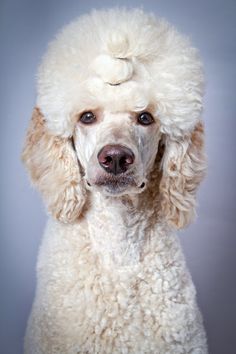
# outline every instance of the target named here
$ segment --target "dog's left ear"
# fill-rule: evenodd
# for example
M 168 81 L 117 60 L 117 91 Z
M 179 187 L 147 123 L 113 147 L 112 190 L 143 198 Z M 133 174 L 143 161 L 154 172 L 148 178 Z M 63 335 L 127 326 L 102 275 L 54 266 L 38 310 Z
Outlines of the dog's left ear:
M 41 193 L 49 211 L 55 218 L 63 222 L 72 222 L 77 219 L 85 203 L 86 195 L 78 164 L 77 157 L 75 153 L 71 139 L 53 135 L 48 129 L 44 118 L 39 109 L 35 107 L 28 131 L 23 151 L 22 158 L 29 173 L 33 183 Z
M 204 130 L 202 122 L 199 122 L 191 133 L 180 139 L 174 139 L 167 136 L 165 143 L 165 149 L 161 164 L 162 170 L 162 178 L 160 182 L 161 213 L 171 226 L 179 229 L 189 224 L 195 218 L 196 191 L 205 174 L 206 168 L 206 158 L 204 152 Z

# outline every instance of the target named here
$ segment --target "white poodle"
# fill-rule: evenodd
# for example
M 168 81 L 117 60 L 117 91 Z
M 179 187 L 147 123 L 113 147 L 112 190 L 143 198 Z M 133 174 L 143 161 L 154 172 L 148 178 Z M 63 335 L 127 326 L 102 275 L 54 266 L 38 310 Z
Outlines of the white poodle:
M 116 10 L 96 11 L 77 20 L 64 29 L 51 44 L 38 72 L 38 97 L 23 153 L 23 159 L 33 182 L 43 195 L 51 216 L 46 229 L 37 265 L 38 283 L 32 311 L 28 324 L 25 342 L 25 354 L 169 354 L 207 354 L 206 339 L 201 316 L 196 303 L 195 290 L 174 231 L 189 224 L 194 219 L 196 190 L 203 177 L 205 169 L 205 158 L 203 150 L 203 126 L 201 121 L 203 86 L 202 67 L 196 51 L 185 38 L 167 23 L 139 10 Z

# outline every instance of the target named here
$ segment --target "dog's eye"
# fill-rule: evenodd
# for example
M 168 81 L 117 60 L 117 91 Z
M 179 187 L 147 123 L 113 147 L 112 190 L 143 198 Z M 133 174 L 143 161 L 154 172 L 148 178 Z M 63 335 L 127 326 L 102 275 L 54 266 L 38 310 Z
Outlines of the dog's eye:
M 149 125 L 153 123 L 154 121 L 153 117 L 152 116 L 149 112 L 144 112 L 140 114 L 139 115 L 137 118 L 138 123 L 142 125 Z
M 96 117 L 93 112 L 84 112 L 80 117 L 79 121 L 83 123 L 84 124 L 91 124 L 96 121 Z

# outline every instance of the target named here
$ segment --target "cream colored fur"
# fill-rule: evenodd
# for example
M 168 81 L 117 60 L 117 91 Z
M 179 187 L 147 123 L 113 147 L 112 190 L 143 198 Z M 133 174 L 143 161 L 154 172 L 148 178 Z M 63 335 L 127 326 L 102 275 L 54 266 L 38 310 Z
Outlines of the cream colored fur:
M 39 70 L 37 106 L 34 110 L 23 153 L 23 160 L 31 176 L 32 181 L 42 194 L 50 214 L 40 251 L 37 267 L 38 280 L 35 299 L 28 323 L 25 341 L 25 354 L 190 354 L 207 354 L 206 338 L 201 316 L 197 306 L 195 290 L 174 231 L 187 225 L 193 220 L 195 213 L 196 190 L 204 175 L 205 167 L 203 124 L 200 119 L 202 106 L 203 80 L 201 65 L 195 49 L 167 23 L 139 10 L 128 11 L 116 9 L 107 11 L 93 11 L 90 15 L 84 16 L 64 29 L 50 46 Z M 100 167 L 97 158 L 99 150 L 104 146 L 115 143 L 129 147 L 134 153 L 135 159 L 131 169 L 121 177 L 112 177 Z M 142 126 L 136 122 L 138 114 L 149 110 L 155 121 L 149 126 Z M 93 111 L 98 121 L 90 125 L 83 125 L 79 120 L 83 111 Z M 117 184 L 112 191 L 106 184 L 113 178 Z

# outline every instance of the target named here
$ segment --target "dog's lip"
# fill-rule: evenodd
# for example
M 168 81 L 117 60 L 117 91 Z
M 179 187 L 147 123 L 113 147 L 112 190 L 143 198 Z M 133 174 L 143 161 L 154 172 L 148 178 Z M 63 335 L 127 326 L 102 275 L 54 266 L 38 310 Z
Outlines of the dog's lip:
M 146 185 L 146 184 L 143 180 L 141 183 L 137 183 L 132 175 L 127 175 L 123 174 L 118 176 L 108 175 L 104 175 L 100 176 L 93 181 L 86 179 L 87 186 L 90 188 L 94 187 L 92 186 L 99 187 L 104 187 L 106 192 L 113 195 L 122 193 L 123 192 L 129 188 L 132 187 L 139 189 L 144 189 Z
M 124 174 L 126 173 L 118 175 L 106 174 L 98 175 L 94 181 L 87 180 L 87 184 L 98 186 L 102 186 L 114 189 L 121 189 L 125 187 L 132 186 L 137 186 L 133 174 Z

